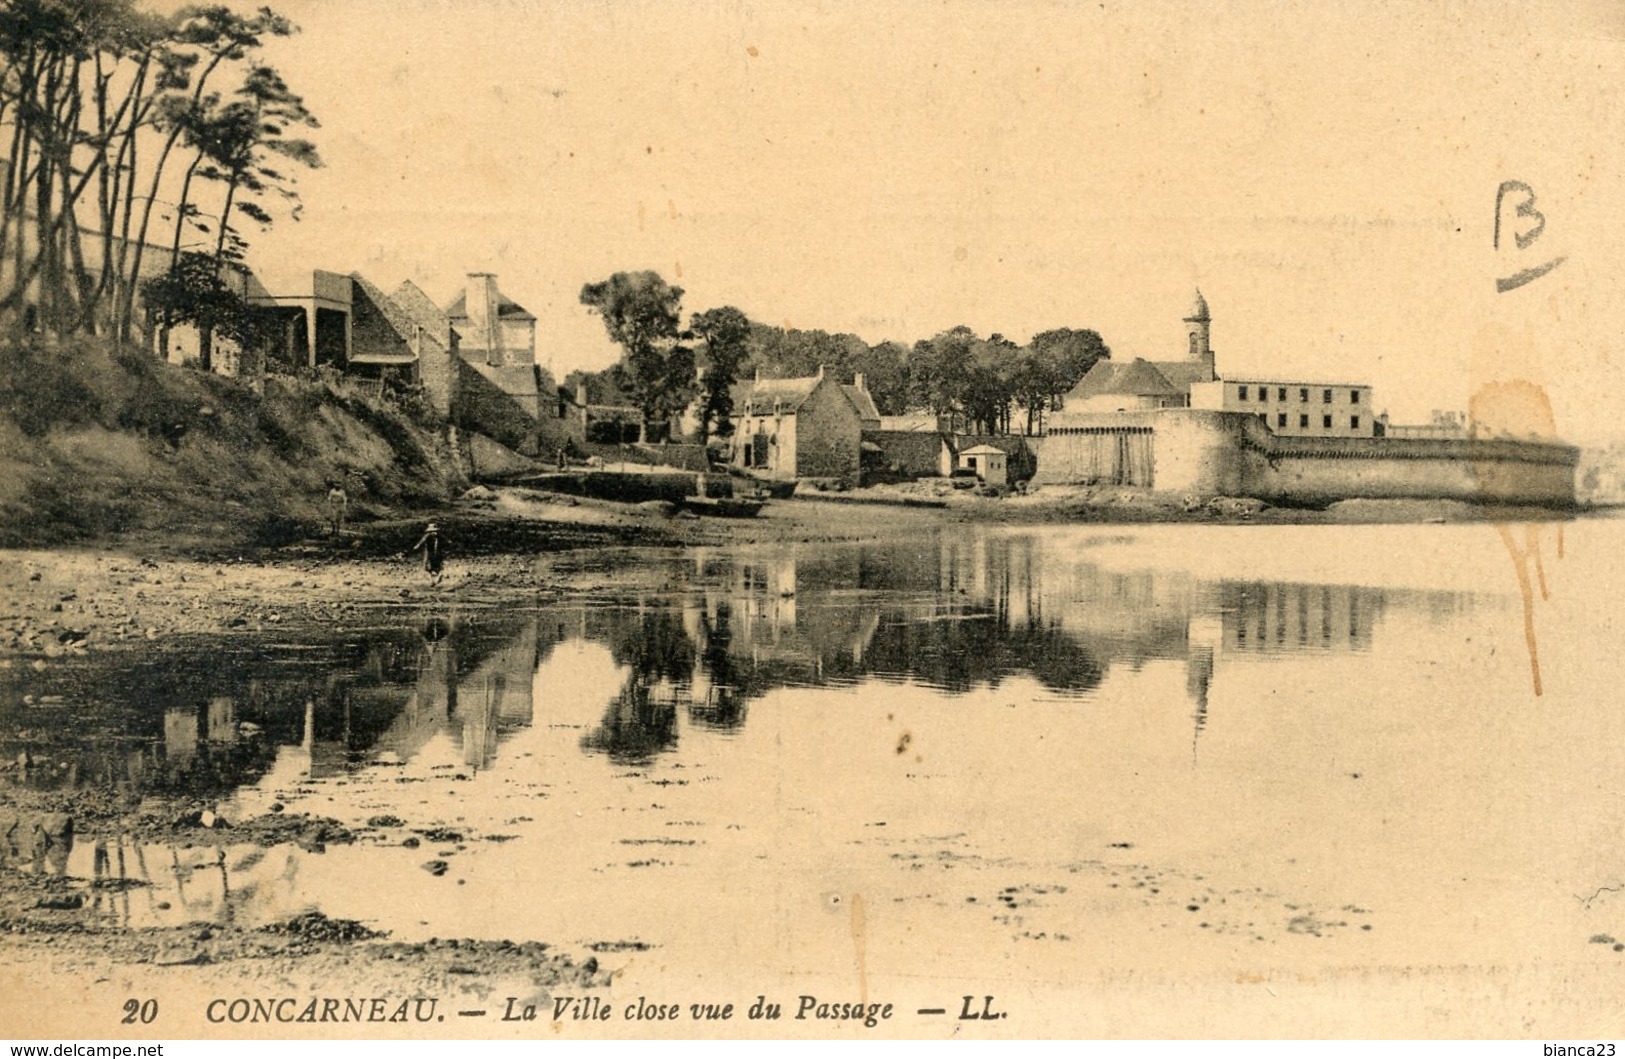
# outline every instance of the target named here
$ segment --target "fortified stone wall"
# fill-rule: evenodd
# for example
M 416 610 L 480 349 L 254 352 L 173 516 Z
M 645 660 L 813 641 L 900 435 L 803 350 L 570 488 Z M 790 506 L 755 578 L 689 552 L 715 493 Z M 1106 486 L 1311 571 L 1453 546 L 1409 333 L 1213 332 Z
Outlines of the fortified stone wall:
M 1250 414 L 1184 409 L 1071 417 L 1055 423 L 1041 445 L 1037 483 L 1112 482 L 1101 474 L 1100 437 L 1152 429 L 1151 488 L 1162 492 L 1207 495 L 1253 496 L 1279 503 L 1322 503 L 1345 499 L 1445 498 L 1473 502 L 1572 505 L 1578 449 L 1562 444 L 1509 440 L 1277 437 Z
M 944 443 L 941 435 L 934 431 L 907 431 L 874 430 L 862 432 L 862 439 L 878 446 L 882 450 L 878 458 L 883 468 L 899 475 L 911 477 L 935 476 L 945 474 Z

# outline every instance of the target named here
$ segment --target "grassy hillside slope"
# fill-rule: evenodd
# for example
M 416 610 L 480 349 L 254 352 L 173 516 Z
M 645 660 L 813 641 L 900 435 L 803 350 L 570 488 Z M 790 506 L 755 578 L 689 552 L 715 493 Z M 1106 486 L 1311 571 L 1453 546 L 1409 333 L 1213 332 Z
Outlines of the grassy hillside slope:
M 57 344 L 37 338 L 26 342 L 0 340 L 0 546 L 44 545 L 137 538 L 197 547 L 274 544 L 319 531 L 328 481 L 344 480 L 356 522 L 441 505 L 465 483 L 435 431 L 389 403 L 350 392 L 342 381 L 268 380 L 263 396 L 235 380 L 163 364 L 141 354 L 118 356 L 93 339 Z

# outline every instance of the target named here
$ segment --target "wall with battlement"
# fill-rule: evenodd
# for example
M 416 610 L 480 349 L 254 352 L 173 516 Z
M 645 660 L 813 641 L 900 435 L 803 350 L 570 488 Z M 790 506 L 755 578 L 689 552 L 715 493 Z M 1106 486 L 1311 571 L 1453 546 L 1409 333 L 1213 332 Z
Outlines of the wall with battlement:
M 1056 416 L 1041 443 L 1035 484 L 1090 483 L 1136 485 L 1176 494 L 1252 496 L 1278 503 L 1320 504 L 1343 499 L 1443 498 L 1485 503 L 1535 504 L 1562 507 L 1574 504 L 1574 472 L 1579 450 L 1564 444 L 1506 440 L 1345 437 L 1278 437 L 1250 414 L 1170 408 L 1151 412 Z M 1127 475 L 1111 453 L 1130 451 L 1120 438 L 1149 432 L 1152 438 L 1149 476 L 1131 466 Z

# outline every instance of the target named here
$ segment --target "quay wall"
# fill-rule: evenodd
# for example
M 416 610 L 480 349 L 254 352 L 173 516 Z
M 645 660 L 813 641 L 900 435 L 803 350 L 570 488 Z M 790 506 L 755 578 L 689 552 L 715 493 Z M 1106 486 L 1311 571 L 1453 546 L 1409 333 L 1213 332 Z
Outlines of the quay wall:
M 1152 411 L 1056 416 L 1041 443 L 1035 484 L 1114 484 L 1143 487 L 1173 494 L 1251 496 L 1277 503 L 1317 504 L 1346 499 L 1452 499 L 1478 503 L 1534 504 L 1564 508 L 1574 504 L 1578 449 L 1561 443 L 1500 439 L 1276 436 L 1252 414 L 1188 409 L 1166 409 Z

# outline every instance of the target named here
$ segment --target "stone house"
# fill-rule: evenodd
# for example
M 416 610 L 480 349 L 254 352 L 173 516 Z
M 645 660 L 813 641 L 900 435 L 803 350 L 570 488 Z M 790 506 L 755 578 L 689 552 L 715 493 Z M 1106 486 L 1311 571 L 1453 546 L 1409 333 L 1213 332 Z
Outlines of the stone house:
M 815 376 L 783 379 L 757 379 L 734 386 L 734 464 L 772 478 L 843 478 L 856 483 L 860 474 L 864 431 L 879 429 L 881 418 L 860 372 L 850 384 L 839 383 L 821 368 Z
M 975 474 L 978 480 L 989 486 L 1004 486 L 1008 481 L 1007 461 L 1008 457 L 1004 451 L 992 445 L 980 444 L 962 450 L 959 455 L 960 467 L 969 470 Z
M 1025 481 L 1033 477 L 1037 469 L 1037 454 L 1024 435 L 982 435 L 958 434 L 947 439 L 954 458 L 954 467 L 964 470 L 974 470 L 981 479 L 991 484 Z M 987 473 L 996 463 L 1004 480 L 994 483 Z M 986 449 L 992 449 L 1001 454 L 1002 458 L 993 457 Z
M 526 456 L 548 455 L 563 445 L 566 437 L 551 376 L 536 360 L 535 317 L 499 292 L 493 275 L 475 272 L 463 293 L 442 310 L 416 285 L 406 280 L 387 299 L 403 322 L 396 329 L 416 354 L 417 376 L 428 402 L 460 429 L 486 436 Z

